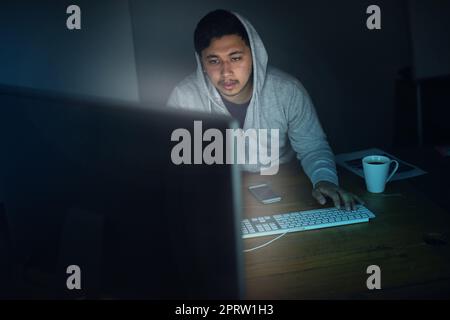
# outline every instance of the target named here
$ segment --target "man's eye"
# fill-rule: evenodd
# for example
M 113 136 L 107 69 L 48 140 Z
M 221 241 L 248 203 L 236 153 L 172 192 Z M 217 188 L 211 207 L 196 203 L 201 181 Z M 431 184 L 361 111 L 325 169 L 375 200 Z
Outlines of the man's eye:
M 241 60 L 241 57 L 232 57 L 231 60 L 233 61 L 237 61 Z
M 217 64 L 218 62 L 218 60 L 209 60 L 208 63 L 211 64 Z

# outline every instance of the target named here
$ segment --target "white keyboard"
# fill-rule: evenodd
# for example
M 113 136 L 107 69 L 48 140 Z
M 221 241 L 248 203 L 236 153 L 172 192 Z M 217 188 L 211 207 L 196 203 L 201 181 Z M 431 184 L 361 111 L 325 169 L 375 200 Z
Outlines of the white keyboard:
M 242 220 L 242 230 L 243 238 L 248 238 L 280 234 L 288 232 L 293 232 L 324 228 L 358 223 L 367 222 L 372 218 L 376 218 L 374 214 L 362 205 L 357 205 L 355 211 L 347 211 L 343 209 L 332 208 L 318 209 L 278 214 L 247 219 Z

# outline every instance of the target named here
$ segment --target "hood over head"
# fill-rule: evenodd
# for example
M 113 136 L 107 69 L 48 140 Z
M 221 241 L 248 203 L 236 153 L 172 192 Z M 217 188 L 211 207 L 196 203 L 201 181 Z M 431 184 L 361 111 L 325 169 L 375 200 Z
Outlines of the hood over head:
M 245 28 L 249 39 L 250 48 L 252 53 L 253 65 L 253 91 L 251 101 L 251 103 L 255 101 L 263 86 L 266 75 L 268 60 L 267 52 L 261 39 L 257 32 L 250 22 L 240 15 L 234 12 L 230 12 L 238 18 Z M 220 94 L 209 79 L 208 77 L 203 71 L 201 60 L 199 55 L 195 51 L 195 55 L 197 63 L 196 78 L 202 88 L 207 91 L 210 102 L 215 104 L 221 108 L 226 109 L 222 101 Z

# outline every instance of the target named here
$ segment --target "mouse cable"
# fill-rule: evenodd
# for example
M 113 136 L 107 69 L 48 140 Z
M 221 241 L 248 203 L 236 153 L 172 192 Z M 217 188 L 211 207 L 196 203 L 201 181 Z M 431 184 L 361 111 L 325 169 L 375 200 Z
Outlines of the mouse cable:
M 242 251 L 244 252 L 250 252 L 261 248 L 266 246 L 279 239 L 288 233 L 286 232 L 269 241 L 263 244 L 253 248 L 249 249 L 246 249 Z

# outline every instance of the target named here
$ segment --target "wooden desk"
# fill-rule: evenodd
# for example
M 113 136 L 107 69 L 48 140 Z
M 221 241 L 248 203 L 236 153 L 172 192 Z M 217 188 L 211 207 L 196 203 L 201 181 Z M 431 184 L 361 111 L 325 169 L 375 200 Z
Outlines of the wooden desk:
M 366 201 L 366 206 L 376 214 L 376 218 L 366 223 L 302 232 L 290 233 L 266 247 L 245 254 L 247 299 L 373 299 L 450 298 L 450 243 L 438 245 L 429 244 L 424 240 L 427 233 L 438 233 L 446 236 L 448 242 L 450 233 L 450 214 L 429 200 L 405 180 L 388 183 L 384 194 L 371 194 L 365 190 L 364 180 L 342 168 L 339 172 L 341 186 L 361 196 Z M 244 173 L 242 182 L 243 194 L 244 216 L 249 217 L 321 207 L 311 196 L 311 183 L 296 163 L 281 166 L 279 173 L 274 176 Z M 283 200 L 275 204 L 264 205 L 257 202 L 247 190 L 248 185 L 269 180 L 276 192 L 282 194 Z M 366 282 L 369 275 L 365 271 L 369 265 L 378 265 L 381 269 L 381 290 L 367 290 Z M 255 247 L 274 238 L 274 235 L 244 240 L 245 249 Z

